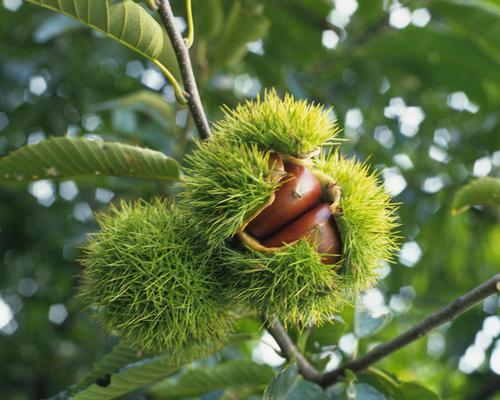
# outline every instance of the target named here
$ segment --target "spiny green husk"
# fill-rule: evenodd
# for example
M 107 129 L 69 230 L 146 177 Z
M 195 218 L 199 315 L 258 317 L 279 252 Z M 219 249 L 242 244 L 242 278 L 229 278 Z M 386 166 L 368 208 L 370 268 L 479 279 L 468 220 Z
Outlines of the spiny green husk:
M 389 195 L 384 192 L 376 173 L 370 173 L 367 165 L 341 156 L 336 150 L 314 159 L 312 169 L 316 169 L 332 177 L 342 189 L 341 214 L 335 217 L 342 240 L 342 259 L 335 265 L 323 265 L 315 247 L 303 240 L 271 255 L 265 255 L 249 249 L 232 249 L 228 247 L 222 252 L 221 261 L 231 275 L 230 279 L 233 296 L 244 305 L 255 308 L 268 317 L 275 315 L 285 323 L 303 325 L 312 321 L 319 324 L 329 319 L 331 315 L 352 299 L 361 290 L 372 286 L 376 282 L 381 261 L 390 261 L 397 248 L 395 205 L 391 204 Z
M 96 316 L 108 332 L 120 335 L 129 343 L 145 350 L 168 354 L 170 360 L 185 361 L 209 354 L 223 344 L 231 331 L 233 318 L 227 307 L 227 303 L 222 286 L 214 277 L 217 267 L 211 252 L 191 228 L 177 207 L 159 200 L 149 203 L 141 201 L 132 204 L 122 203 L 119 208 L 113 207 L 110 213 L 97 216 L 101 231 L 92 235 L 85 248 L 82 295 L 88 304 L 94 307 Z
M 187 157 L 188 165 L 183 183 L 184 191 L 180 194 L 182 205 L 194 215 L 192 219 L 205 233 L 210 245 L 217 246 L 235 234 L 246 219 L 254 214 L 271 196 L 278 186 L 278 180 L 270 178 L 269 153 L 265 153 L 259 150 L 256 145 L 245 145 L 241 143 L 229 141 L 223 135 L 214 137 L 203 143 L 199 143 L 197 148 L 192 155 Z
M 255 308 L 269 320 L 276 316 L 285 324 L 304 326 L 308 323 L 313 322 L 319 323 L 330 318 L 344 303 L 343 295 L 345 284 L 344 279 L 338 272 L 339 266 L 326 265 L 322 263 L 315 246 L 301 239 L 299 242 L 271 255 L 266 255 L 249 249 L 245 250 L 235 250 L 228 246 L 224 247 L 221 251 L 221 264 L 229 271 L 231 292 L 234 299 L 248 308 Z
M 335 138 L 339 131 L 339 127 L 331 117 L 330 110 L 319 105 L 296 99 L 288 93 L 281 99 L 273 89 L 265 92 L 263 98 L 259 97 L 254 101 L 248 101 L 238 106 L 233 110 L 224 108 L 225 117 L 214 125 L 214 136 L 221 135 L 232 141 L 237 141 L 249 145 L 254 144 L 264 151 L 270 150 L 299 158 L 317 150 L 324 146 L 335 142 Z
M 342 189 L 341 214 L 337 218 L 343 244 L 344 265 L 345 269 L 344 276 L 347 283 L 347 289 L 354 293 L 372 286 L 376 282 L 378 275 L 378 269 L 382 261 L 391 261 L 398 248 L 396 206 L 380 184 L 378 173 L 371 173 L 367 164 L 342 156 L 337 150 L 321 155 L 315 162 L 315 168 L 334 178 L 337 183 Z
M 374 284 L 377 279 L 377 268 L 384 259 L 389 261 L 397 248 L 395 207 L 380 185 L 378 175 L 370 172 L 367 165 L 341 156 L 338 151 L 326 152 L 304 163 L 311 169 L 333 178 L 342 189 L 341 213 L 336 218 L 343 244 L 342 259 L 336 265 L 324 265 L 313 244 L 301 240 L 269 255 L 239 246 L 234 236 L 271 198 L 280 185 L 280 176 L 270 169 L 270 153 L 277 152 L 298 158 L 306 157 L 323 146 L 333 143 L 337 128 L 323 108 L 286 97 L 282 101 L 272 90 L 254 102 L 248 102 L 231 111 L 215 127 L 215 133 L 209 140 L 198 144 L 193 154 L 188 157 L 179 206 L 169 205 L 162 202 L 126 204 L 99 218 L 101 232 L 94 235 L 86 248 L 83 295 L 97 310 L 96 314 L 108 331 L 118 333 L 135 346 L 168 354 L 181 361 L 205 355 L 223 344 L 231 330 L 233 317 L 228 308 L 242 306 L 256 310 L 269 319 L 276 316 L 286 324 L 301 325 L 326 321 L 359 291 Z
M 328 113 L 323 107 L 295 99 L 287 94 L 282 100 L 273 90 L 265 93 L 263 99 L 259 97 L 254 101 L 248 101 L 232 110 L 226 109 L 224 118 L 215 125 L 212 137 L 208 140 L 199 144 L 191 156 L 186 157 L 187 165 L 181 202 L 192 209 L 196 221 L 205 231 L 210 244 L 216 246 L 234 235 L 246 220 L 254 214 L 268 201 L 279 185 L 279 179 L 271 179 L 269 167 L 269 152 L 273 151 L 296 157 L 301 157 L 318 150 L 323 146 L 334 143 L 339 129 Z
M 274 254 L 262 254 L 248 248 L 235 248 L 233 243 L 227 243 L 255 213 L 265 205 L 280 184 L 269 169 L 269 152 L 276 151 L 288 156 L 301 157 L 329 143 L 334 139 L 337 129 L 325 111 L 319 107 L 294 100 L 290 95 L 281 100 L 272 90 L 264 95 L 264 99 L 246 103 L 227 113 L 225 118 L 217 124 L 214 135 L 207 141 L 198 144 L 198 148 L 189 157 L 181 203 L 192 221 L 207 238 L 212 248 L 219 248 L 220 265 L 227 271 L 221 277 L 236 302 L 248 307 L 255 308 L 269 318 L 275 315 L 285 323 L 302 325 L 312 321 L 319 323 L 326 320 L 359 291 L 374 284 L 378 277 L 377 269 L 384 260 L 390 260 L 396 248 L 394 206 L 380 184 L 377 174 L 371 173 L 365 164 L 342 157 L 337 151 L 321 153 L 318 158 L 312 157 L 310 170 L 316 169 L 333 178 L 342 189 L 341 214 L 336 217 L 343 244 L 342 260 L 334 266 L 322 264 L 314 246 L 302 240 Z

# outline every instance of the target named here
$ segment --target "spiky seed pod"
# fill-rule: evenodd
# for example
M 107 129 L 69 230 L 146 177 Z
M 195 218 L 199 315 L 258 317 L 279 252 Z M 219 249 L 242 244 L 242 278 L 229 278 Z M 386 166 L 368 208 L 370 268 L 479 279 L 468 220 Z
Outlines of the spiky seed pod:
M 274 164 L 270 162 L 270 151 L 299 158 L 306 158 L 313 154 L 318 153 L 323 146 L 336 143 L 336 136 L 339 130 L 336 122 L 331 119 L 329 111 L 321 106 L 295 100 L 289 94 L 282 99 L 273 91 L 267 91 L 263 99 L 259 98 L 255 101 L 248 101 L 233 110 L 225 109 L 225 117 L 216 124 L 211 139 L 202 143 L 198 142 L 198 148 L 187 159 L 186 176 L 183 183 L 185 190 L 181 195 L 184 203 L 191 208 L 195 216 L 194 220 L 205 230 L 210 244 L 216 246 L 235 235 L 245 221 L 266 204 L 279 186 L 284 173 L 273 168 Z
M 217 124 L 213 138 L 200 144 L 188 160 L 188 166 L 181 203 L 191 215 L 190 219 L 206 236 L 212 248 L 219 248 L 220 263 L 228 271 L 223 280 L 231 287 L 233 296 L 243 304 L 255 308 L 268 317 L 275 315 L 286 323 L 303 324 L 312 320 L 319 322 L 329 317 L 346 300 L 359 290 L 373 284 L 376 278 L 376 268 L 382 260 L 389 259 L 395 248 L 393 229 L 395 225 L 394 208 L 378 183 L 375 175 L 369 173 L 366 166 L 344 158 L 333 152 L 315 159 L 323 146 L 334 143 L 338 127 L 321 107 L 294 100 L 288 95 L 281 101 L 274 92 L 267 92 L 263 99 L 246 103 L 232 111 L 226 110 L 226 117 Z M 306 168 L 321 185 L 321 196 L 311 195 L 311 203 L 284 225 L 278 222 L 272 232 L 252 224 L 276 202 L 281 204 L 280 194 L 291 179 L 300 180 L 289 171 L 298 166 Z M 325 200 L 332 216 L 323 216 Z M 324 243 L 328 242 L 326 254 L 317 253 Z M 302 196 L 301 190 L 296 188 L 292 193 Z M 266 216 L 262 221 L 273 219 L 273 215 Z
M 142 201 L 132 204 L 122 203 L 119 208 L 112 208 L 110 213 L 98 215 L 100 231 L 92 235 L 85 248 L 82 294 L 87 303 L 94 308 L 96 316 L 108 332 L 120 335 L 129 343 L 147 351 L 166 353 L 174 361 L 185 361 L 208 354 L 222 345 L 230 334 L 233 318 L 227 306 L 228 302 L 220 284 L 214 277 L 218 267 L 202 239 L 197 237 L 177 207 L 159 200 L 149 203 Z
M 343 256 L 344 276 L 350 290 L 354 293 L 372 286 L 376 282 L 378 275 L 378 269 L 382 261 L 391 261 L 398 248 L 398 238 L 396 230 L 398 226 L 396 211 L 397 205 L 391 202 L 391 198 L 384 190 L 381 184 L 378 173 L 372 172 L 367 164 L 343 156 L 336 150 L 314 159 L 314 168 L 328 176 L 332 177 L 342 190 L 341 212 L 336 218 L 341 235 L 344 249 Z
M 239 142 L 249 145 L 254 144 L 264 151 L 272 151 L 288 155 L 297 158 L 303 158 L 316 153 L 324 146 L 335 143 L 335 137 L 340 130 L 335 121 L 331 118 L 330 109 L 326 109 L 322 106 L 309 103 L 304 100 L 296 100 L 290 94 L 285 94 L 284 98 L 280 98 L 274 90 L 265 91 L 263 100 L 259 96 L 256 101 L 248 101 L 238 106 L 233 110 L 224 108 L 225 117 L 214 126 L 215 135 L 221 134 L 231 142 Z

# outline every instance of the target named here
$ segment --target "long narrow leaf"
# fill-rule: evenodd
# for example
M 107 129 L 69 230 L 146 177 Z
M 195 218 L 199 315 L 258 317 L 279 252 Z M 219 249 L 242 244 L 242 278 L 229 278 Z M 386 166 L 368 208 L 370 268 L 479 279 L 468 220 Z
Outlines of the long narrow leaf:
M 125 176 L 141 178 L 162 179 L 178 179 L 180 174 L 179 166 L 176 161 L 157 151 L 119 143 L 95 141 L 80 138 L 58 137 L 23 147 L 0 159 L 0 181 L 17 181 L 53 178 L 63 178 L 87 176 Z
M 149 359 L 129 366 L 120 372 L 110 376 L 108 381 L 92 385 L 70 398 L 77 400 L 111 400 L 135 391 L 147 385 L 155 382 L 172 374 L 179 367 L 171 367 L 165 360 L 153 359 Z
M 130 364 L 137 362 L 144 358 L 144 353 L 121 342 L 114 346 L 112 350 L 101 359 L 93 366 L 92 370 L 80 383 L 73 387 L 72 392 L 78 392 L 96 383 L 105 379 L 120 369 L 125 367 Z
M 166 35 L 158 22 L 140 5 L 128 0 L 114 4 L 109 0 L 27 0 L 32 3 L 69 16 L 94 29 L 101 32 L 150 60 L 157 60 L 167 68 L 176 67 L 172 57 L 173 51 Z
M 212 367 L 206 367 L 189 370 L 185 373 L 176 381 L 167 380 L 160 382 L 152 387 L 148 392 L 155 400 L 171 400 L 198 396 L 221 389 L 245 387 L 263 387 L 274 377 L 274 373 L 271 367 L 254 363 L 255 362 L 240 360 L 229 361 Z

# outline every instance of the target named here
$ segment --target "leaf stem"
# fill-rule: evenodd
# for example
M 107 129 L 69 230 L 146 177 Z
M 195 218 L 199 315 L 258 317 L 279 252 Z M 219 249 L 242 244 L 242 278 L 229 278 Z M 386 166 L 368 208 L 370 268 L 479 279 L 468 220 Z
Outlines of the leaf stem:
M 190 0 L 186 0 L 185 5 L 186 3 L 186 5 L 187 27 L 188 31 L 186 42 L 188 49 L 191 47 L 194 41 L 194 27 L 192 11 L 192 1 Z
M 185 96 L 184 95 L 183 90 L 171 72 L 162 64 L 157 60 L 152 60 L 153 63 L 158 67 L 168 80 L 170 82 L 174 89 L 176 99 L 179 103 L 184 105 L 187 104 L 187 100 Z
M 162 21 L 173 47 L 179 66 L 185 89 L 184 97 L 187 97 L 187 103 L 201 138 L 206 140 L 210 135 L 210 127 L 204 110 L 200 98 L 187 46 L 179 31 L 175 27 L 174 17 L 169 0 L 160 0 L 158 3 L 159 7 L 158 11 Z
M 146 3 L 148 7 L 151 11 L 157 11 L 158 7 L 156 3 L 156 0 L 146 0 Z

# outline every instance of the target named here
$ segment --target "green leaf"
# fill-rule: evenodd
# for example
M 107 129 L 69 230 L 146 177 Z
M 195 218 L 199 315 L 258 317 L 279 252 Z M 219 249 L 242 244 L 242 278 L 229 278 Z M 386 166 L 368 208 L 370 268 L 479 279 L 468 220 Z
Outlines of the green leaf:
M 141 388 L 146 385 L 153 383 L 172 374 L 178 368 L 170 366 L 167 361 L 155 358 L 142 361 L 128 366 L 119 372 L 110 376 L 108 381 L 92 385 L 72 397 L 75 400 L 105 400 L 114 399 L 118 397 L 132 392 Z
M 473 40 L 486 53 L 500 62 L 500 56 L 497 50 L 498 44 L 498 38 L 500 34 L 500 6 L 484 0 L 441 0 L 429 2 L 429 8 L 432 15 L 436 14 L 443 18 L 452 29 Z
M 126 0 L 115 4 L 108 0 L 27 0 L 32 3 L 69 16 L 94 29 L 101 32 L 141 55 L 151 60 L 157 60 L 166 67 L 171 65 L 173 59 L 169 56 L 172 52 L 171 46 L 160 24 L 141 6 L 130 0 Z
M 352 389 L 354 393 L 352 398 L 355 400 L 389 400 L 386 396 L 378 390 L 372 386 L 364 383 L 356 383 L 358 384 L 353 384 Z
M 98 104 L 93 107 L 93 111 L 115 110 L 118 108 L 129 108 L 127 109 L 137 110 L 146 114 L 163 126 L 168 127 L 175 119 L 175 114 L 173 109 L 160 94 L 147 90 L 141 90 L 134 93 Z
M 402 384 L 399 390 L 402 396 L 401 399 L 406 400 L 439 400 L 440 396 L 436 393 L 422 385 L 418 383 L 412 382 L 408 382 Z
M 473 205 L 500 205 L 500 179 L 491 177 L 484 177 L 473 181 L 460 189 L 457 193 L 453 202 L 452 213 L 455 215 L 468 209 Z
M 266 33 L 269 27 L 270 23 L 263 13 L 263 6 L 259 3 L 249 0 L 237 0 L 233 2 L 225 23 L 225 31 L 213 46 L 214 62 L 214 70 L 224 66 L 226 67 L 236 64 L 247 53 L 246 44 L 263 37 Z
M 368 371 L 365 371 L 357 375 L 360 382 L 366 383 L 391 398 L 401 400 L 439 400 L 441 396 L 417 382 L 405 382 L 399 381 L 397 377 L 388 373 L 371 367 Z
M 276 376 L 265 390 L 263 400 L 301 400 L 305 399 L 312 400 L 328 400 L 328 397 L 321 387 L 309 381 L 305 381 L 302 377 L 298 375 L 298 368 L 294 365 L 283 370 L 280 374 Z
M 37 144 L 25 146 L 0 159 L 0 181 L 18 181 L 48 178 L 64 178 L 86 176 L 124 176 L 155 179 L 179 179 L 180 173 L 179 165 L 176 161 L 157 151 L 119 143 L 95 141 L 80 138 L 58 137 L 46 140 Z
M 338 382 L 327 389 L 326 392 L 331 400 L 400 400 L 395 398 L 389 397 L 371 385 L 364 383 L 354 383 L 346 384 L 346 382 Z
M 140 361 L 144 356 L 143 352 L 132 348 L 124 343 L 121 342 L 114 346 L 112 350 L 93 366 L 92 371 L 78 384 L 72 388 L 72 392 L 80 391 L 100 380 L 106 379 L 107 376 L 113 374 L 119 369 L 124 367 L 132 363 Z
M 200 396 L 216 390 L 249 386 L 250 387 L 264 387 L 274 377 L 274 373 L 271 367 L 264 365 L 260 365 L 250 361 L 244 360 L 233 360 L 210 367 L 205 367 L 188 370 L 177 379 L 173 380 L 169 379 L 158 383 L 148 390 L 148 394 L 152 396 L 156 400 L 166 400 Z

